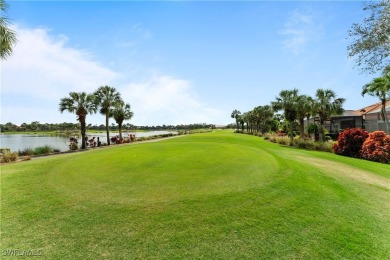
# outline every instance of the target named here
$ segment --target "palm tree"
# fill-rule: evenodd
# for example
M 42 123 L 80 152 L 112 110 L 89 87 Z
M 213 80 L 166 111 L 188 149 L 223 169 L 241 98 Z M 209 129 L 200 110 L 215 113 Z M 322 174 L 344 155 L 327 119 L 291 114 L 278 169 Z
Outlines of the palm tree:
M 266 132 L 267 125 L 266 124 L 268 120 L 272 118 L 273 114 L 273 110 L 272 109 L 269 105 L 264 105 L 266 106 L 259 106 L 254 108 L 253 111 L 254 116 L 255 120 L 256 127 L 256 131 Z
M 300 134 L 300 138 L 303 138 L 305 134 L 304 129 L 304 121 L 306 117 L 309 123 L 309 121 L 312 109 L 313 109 L 313 100 L 310 96 L 304 95 L 299 95 L 296 101 L 297 114 L 297 118 L 299 123 Z
M 319 136 L 319 141 L 323 141 L 323 133 L 325 121 L 330 119 L 331 115 L 340 115 L 344 112 L 343 105 L 344 101 L 345 103 L 345 98 L 336 98 L 335 92 L 329 89 L 318 89 L 315 94 L 316 98 L 314 106 L 314 110 L 316 114 L 319 118 L 320 131 Z
M 237 127 L 237 131 L 239 131 L 239 124 L 241 112 L 236 109 L 234 110 L 233 111 L 231 115 L 231 118 L 235 118 Z
M 244 113 L 243 112 L 242 117 L 243 121 L 246 123 L 247 127 L 247 133 L 252 132 L 253 128 L 252 130 L 252 119 L 251 119 L 253 111 L 249 111 Z
M 386 102 L 390 97 L 390 67 L 389 67 L 385 69 L 383 77 L 376 78 L 374 79 L 369 83 L 363 86 L 362 94 L 363 96 L 366 94 L 377 97 L 381 100 L 382 107 L 381 108 L 381 114 L 382 120 L 384 120 L 386 124 L 386 132 L 389 133 L 389 121 L 387 116 L 386 107 Z
M 109 124 L 110 110 L 117 105 L 123 103 L 120 93 L 114 88 L 109 86 L 102 86 L 96 90 L 94 94 L 96 98 L 96 103 L 100 108 L 100 113 L 106 117 L 106 128 L 107 140 L 107 144 L 110 145 L 109 128 Z
M 133 117 L 134 113 L 131 110 L 130 104 L 126 104 L 122 103 L 121 104 L 117 104 L 111 112 L 112 115 L 118 125 L 119 133 L 119 137 L 121 141 L 122 139 L 122 125 L 124 120 L 129 120 Z
M 283 90 L 280 92 L 278 97 L 276 97 L 276 101 L 272 102 L 272 108 L 276 111 L 283 110 L 284 112 L 284 116 L 288 123 L 289 127 L 289 134 L 291 141 L 293 138 L 293 123 L 297 118 L 297 108 L 296 104 L 298 97 L 298 93 L 300 92 L 296 89 L 292 89 L 294 90 Z
M 16 35 L 14 31 L 8 27 L 8 19 L 2 15 L 5 13 L 8 7 L 4 0 L 0 0 L 0 10 L 2 14 L 0 17 L 0 41 L 1 45 L 0 52 L 0 57 L 1 59 L 5 59 L 9 56 L 11 55 L 13 47 L 16 43 Z
M 84 92 L 79 93 L 75 92 L 70 92 L 68 97 L 63 98 L 60 100 L 59 109 L 62 114 L 66 110 L 71 113 L 75 113 L 77 115 L 77 119 L 80 123 L 82 142 L 82 149 L 86 148 L 85 138 L 86 140 L 86 118 L 87 114 L 95 113 L 97 109 L 96 105 L 94 101 L 94 95 L 88 94 Z
M 306 101 L 304 106 L 304 110 L 306 113 L 305 118 L 306 116 L 307 124 L 307 128 L 308 128 L 311 116 L 313 116 L 314 111 L 314 107 L 315 101 L 311 96 L 307 96 Z M 309 135 L 309 130 L 307 134 Z

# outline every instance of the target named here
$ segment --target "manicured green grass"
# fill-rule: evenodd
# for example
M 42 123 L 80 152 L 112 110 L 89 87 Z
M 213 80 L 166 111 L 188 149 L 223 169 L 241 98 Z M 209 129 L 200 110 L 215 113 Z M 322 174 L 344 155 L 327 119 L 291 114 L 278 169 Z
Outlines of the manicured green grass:
M 182 259 L 187 258 L 232 259 L 245 258 L 254 259 L 275 258 L 294 259 L 299 258 L 322 259 L 326 258 L 373 259 L 387 259 L 390 253 L 390 166 L 382 164 L 342 157 L 329 153 L 306 151 L 267 142 L 257 137 L 237 134 L 227 131 L 216 131 L 209 133 L 184 136 L 158 142 L 142 143 L 33 160 L 1 167 L 1 249 L 38 250 L 48 259 L 124 259 L 145 258 Z

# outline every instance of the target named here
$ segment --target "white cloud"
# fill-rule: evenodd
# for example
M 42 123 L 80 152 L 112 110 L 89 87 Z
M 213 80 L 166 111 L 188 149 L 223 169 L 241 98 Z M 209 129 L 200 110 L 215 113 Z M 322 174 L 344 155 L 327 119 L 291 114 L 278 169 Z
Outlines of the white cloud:
M 283 42 L 283 47 L 286 49 L 291 51 L 295 54 L 299 54 L 307 45 L 311 41 L 316 41 L 321 34 L 321 26 L 313 20 L 313 15 L 307 10 L 295 10 L 288 19 L 284 25 L 283 30 L 279 33 L 287 38 Z
M 97 62 L 92 60 L 90 56 L 87 52 L 72 48 L 66 47 L 67 39 L 65 36 L 60 36 L 54 37 L 50 35 L 48 30 L 43 28 L 35 29 L 29 29 L 16 27 L 18 42 L 11 57 L 7 60 L 2 62 L 2 95 L 13 94 L 19 94 L 28 95 L 32 98 L 37 97 L 50 100 L 58 99 L 66 95 L 71 91 L 92 91 L 102 84 L 108 84 L 114 80 L 118 75 L 114 72 L 104 67 Z
M 62 36 L 53 37 L 47 29 L 31 29 L 16 27 L 18 42 L 11 57 L 7 61 L 2 61 L 1 76 L 1 94 L 2 98 L 1 109 L 1 122 L 11 122 L 18 124 L 25 122 L 39 121 L 43 123 L 75 122 L 75 115 L 67 113 L 61 114 L 58 110 L 58 105 L 60 98 L 67 96 L 70 91 L 82 91 L 91 92 L 101 85 L 110 85 L 116 87 L 123 97 L 125 101 L 130 103 L 136 116 L 130 122 L 139 125 L 150 125 L 200 123 L 217 123 L 225 114 L 202 103 L 199 99 L 188 81 L 164 75 L 153 75 L 147 80 L 134 82 L 134 75 L 121 75 L 94 61 L 87 52 L 73 48 L 67 46 L 68 37 Z M 105 123 L 101 115 L 89 115 L 86 123 L 99 124 Z M 149 37 L 146 31 L 144 37 Z M 135 29 L 141 30 L 139 26 Z
M 217 123 L 224 115 L 223 111 L 209 107 L 198 100 L 196 93 L 193 92 L 190 82 L 165 75 L 159 76 L 154 75 L 149 81 L 138 83 L 132 83 L 126 86 L 122 92 L 124 99 L 130 101 L 132 109 L 135 113 L 134 122 L 139 125 L 178 124 L 201 123 Z
M 60 98 L 67 96 L 70 91 L 82 91 L 91 92 L 101 85 L 108 84 L 120 75 L 104 67 L 97 62 L 92 60 L 90 56 L 87 52 L 65 46 L 68 40 L 67 37 L 62 35 L 54 37 L 49 34 L 49 30 L 43 28 L 29 29 L 16 26 L 14 29 L 17 33 L 18 41 L 11 56 L 8 60 L 2 61 L 1 74 L 1 94 L 2 98 L 1 111 L 1 122 L 12 122 L 17 124 L 34 121 L 53 123 L 66 121 L 69 122 L 75 121 L 75 116 L 70 114 L 64 113 L 62 116 L 58 110 L 58 105 Z

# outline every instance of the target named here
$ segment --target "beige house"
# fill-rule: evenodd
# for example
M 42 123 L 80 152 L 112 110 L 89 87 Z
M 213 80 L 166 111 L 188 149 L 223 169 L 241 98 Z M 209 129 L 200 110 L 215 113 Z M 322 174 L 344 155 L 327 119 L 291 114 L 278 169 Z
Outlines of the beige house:
M 325 123 L 325 128 L 331 133 L 337 133 L 347 128 L 361 128 L 367 130 L 368 132 L 372 132 L 380 130 L 386 132 L 386 125 L 385 121 L 381 117 L 381 110 L 382 106 L 381 101 L 372 105 L 356 110 L 345 110 L 342 115 L 334 116 L 331 117 L 331 120 Z M 386 104 L 386 108 L 387 116 L 390 121 L 390 99 Z M 310 118 L 309 122 L 305 121 L 305 129 L 307 125 L 315 122 L 317 118 Z M 390 134 L 390 131 L 387 133 Z
M 369 132 L 378 131 L 385 131 L 386 133 L 386 122 L 382 119 L 381 114 L 381 110 L 382 106 L 381 103 L 377 103 L 376 106 L 372 107 L 372 109 L 366 109 L 364 113 L 363 112 L 363 117 L 365 121 L 365 129 Z M 387 101 L 386 106 L 386 111 L 387 117 L 390 121 L 390 101 Z M 387 133 L 390 134 L 390 131 Z

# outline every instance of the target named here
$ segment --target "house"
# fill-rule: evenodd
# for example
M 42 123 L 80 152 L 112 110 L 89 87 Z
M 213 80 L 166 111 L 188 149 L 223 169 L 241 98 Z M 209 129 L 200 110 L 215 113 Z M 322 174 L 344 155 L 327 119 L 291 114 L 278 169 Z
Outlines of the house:
M 368 132 L 372 132 L 380 130 L 386 132 L 386 124 L 384 120 L 382 120 L 381 113 L 382 104 L 379 102 L 357 110 L 345 110 L 342 115 L 338 115 L 332 116 L 330 120 L 325 123 L 325 127 L 329 133 L 338 133 L 343 130 L 347 128 L 361 128 L 367 130 Z M 386 110 L 387 116 L 390 121 L 390 100 L 386 102 Z M 318 118 L 312 118 L 308 121 L 309 122 L 305 121 L 305 129 L 308 125 L 318 121 Z M 390 134 L 390 130 L 389 128 L 388 134 Z
M 336 133 L 347 128 L 361 128 L 367 130 L 368 132 L 372 132 L 380 130 L 386 132 L 386 124 L 381 115 L 381 110 L 382 106 L 381 101 L 372 105 L 356 110 L 345 110 L 343 114 L 338 116 L 332 116 L 330 122 L 329 133 Z M 386 102 L 386 110 L 387 116 L 390 120 L 390 100 Z
M 341 130 L 343 130 L 349 128 L 360 128 L 364 129 L 365 128 L 364 121 L 362 113 L 358 110 L 345 110 L 342 115 L 340 115 L 332 116 L 330 121 L 329 123 L 329 127 L 327 130 L 331 133 L 337 133 Z
M 381 131 L 385 131 L 386 133 L 386 123 L 383 119 L 382 121 L 381 110 L 382 106 L 381 103 L 377 103 L 380 104 L 376 106 L 369 110 L 366 109 L 363 115 L 363 117 L 365 121 L 365 128 L 368 132 Z M 386 102 L 386 114 L 388 119 L 390 120 L 390 100 Z M 390 134 L 390 130 L 389 128 L 388 134 Z

